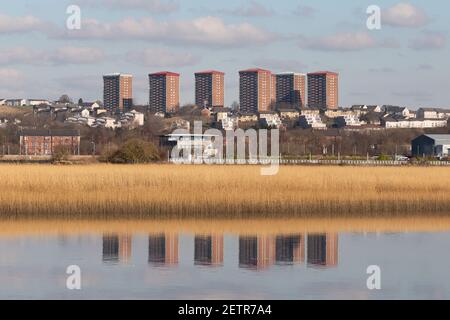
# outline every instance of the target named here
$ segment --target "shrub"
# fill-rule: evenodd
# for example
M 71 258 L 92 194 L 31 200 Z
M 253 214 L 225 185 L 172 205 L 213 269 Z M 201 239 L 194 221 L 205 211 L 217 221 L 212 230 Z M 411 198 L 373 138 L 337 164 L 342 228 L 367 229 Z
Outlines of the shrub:
M 70 151 L 67 147 L 63 146 L 56 146 L 54 149 L 52 156 L 52 162 L 55 163 L 59 163 L 63 162 L 68 161 L 69 155 L 70 155 Z
M 136 139 L 132 139 L 127 142 L 120 147 L 108 157 L 108 161 L 112 163 L 135 164 L 140 163 L 147 163 L 160 160 L 159 150 L 151 143 L 142 140 Z

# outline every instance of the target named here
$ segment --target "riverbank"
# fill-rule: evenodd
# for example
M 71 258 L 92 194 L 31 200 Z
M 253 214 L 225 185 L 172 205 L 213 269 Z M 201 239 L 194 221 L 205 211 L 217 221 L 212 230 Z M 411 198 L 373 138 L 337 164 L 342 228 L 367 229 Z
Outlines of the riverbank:
M 397 167 L 281 166 L 278 174 L 274 176 L 260 176 L 260 166 L 192 166 L 162 165 L 111 165 L 101 164 L 76 166 L 26 165 L 0 165 L 0 219 L 18 218 L 105 219 L 136 218 L 140 219 L 155 218 L 161 219 L 176 218 L 266 218 L 371 217 L 446 216 L 450 214 L 450 169 L 438 167 Z

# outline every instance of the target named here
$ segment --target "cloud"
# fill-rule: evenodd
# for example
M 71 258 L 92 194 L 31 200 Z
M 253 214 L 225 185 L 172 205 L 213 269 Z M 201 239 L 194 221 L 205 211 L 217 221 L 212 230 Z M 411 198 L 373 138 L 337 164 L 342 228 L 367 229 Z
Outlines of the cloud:
M 179 3 L 176 1 L 147 0 L 146 0 L 80 0 L 77 2 L 81 5 L 104 8 L 124 10 L 144 10 L 153 13 L 170 13 L 175 12 L 179 10 Z
M 415 38 L 410 40 L 409 47 L 415 50 L 437 50 L 445 48 L 447 43 L 447 38 L 443 34 L 436 32 L 426 31 L 419 35 Z
M 288 71 L 301 72 L 302 69 L 306 69 L 307 67 L 306 65 L 299 61 L 297 60 L 281 59 L 261 58 L 263 59 L 259 59 L 255 60 L 253 64 L 256 66 L 263 66 L 266 68 L 273 69 L 277 71 Z
M 47 24 L 42 21 L 38 18 L 31 15 L 20 17 L 16 17 L 8 16 L 0 13 L 0 33 L 24 33 L 36 31 L 40 31 L 46 28 Z
M 96 20 L 84 20 L 81 30 L 66 30 L 60 37 L 64 38 L 79 39 L 122 40 L 133 40 L 156 41 L 166 43 L 182 45 L 198 45 L 226 47 L 239 47 L 258 44 L 268 43 L 276 38 L 275 34 L 271 33 L 247 23 L 231 24 L 227 24 L 221 19 L 216 17 L 208 16 L 191 20 L 175 21 L 157 21 L 149 17 L 144 18 L 137 20 L 132 18 L 128 18 L 115 23 L 103 23 Z
M 417 69 L 422 71 L 427 70 L 432 70 L 435 68 L 432 65 L 428 64 L 420 64 L 417 68 Z
M 382 67 L 380 68 L 373 68 L 369 69 L 370 72 L 381 73 L 392 73 L 396 71 L 396 70 L 390 67 Z
M 294 9 L 293 14 L 304 18 L 312 18 L 316 13 L 316 9 L 312 7 L 299 5 L 298 7 Z
M 411 4 L 407 3 L 399 3 L 387 9 L 382 12 L 382 24 L 383 24 L 395 27 L 406 27 L 410 28 L 419 27 L 426 25 L 429 21 L 429 17 L 427 15 L 422 9 L 418 8 Z
M 308 49 L 326 51 L 355 51 L 369 48 L 373 48 L 378 45 L 376 41 L 366 32 L 349 32 L 347 33 L 341 33 L 316 39 L 303 39 L 301 43 L 300 42 L 300 47 Z
M 200 58 L 189 53 L 180 53 L 176 51 L 163 48 L 156 48 L 154 49 L 147 49 L 139 51 L 131 51 L 126 54 L 126 60 L 132 63 L 143 65 L 147 67 L 158 68 L 164 68 L 181 67 L 194 65 L 199 62 Z
M 11 64 L 47 65 L 76 64 L 91 64 L 99 62 L 105 58 L 104 52 L 101 49 L 85 47 L 72 47 L 68 46 L 66 47 L 62 47 L 55 50 L 49 51 L 38 50 L 31 48 L 20 47 L 10 48 L 0 51 L 0 64 L 4 65 Z
M 227 14 L 244 17 L 266 17 L 273 16 L 275 13 L 273 9 L 270 9 L 262 5 L 255 1 L 250 1 L 249 3 L 233 10 L 229 10 L 223 9 L 218 11 L 218 13 L 223 14 Z
M 0 84 L 3 88 L 12 89 L 16 89 L 21 87 L 23 83 L 24 79 L 24 77 L 22 73 L 15 69 L 9 68 L 0 68 Z

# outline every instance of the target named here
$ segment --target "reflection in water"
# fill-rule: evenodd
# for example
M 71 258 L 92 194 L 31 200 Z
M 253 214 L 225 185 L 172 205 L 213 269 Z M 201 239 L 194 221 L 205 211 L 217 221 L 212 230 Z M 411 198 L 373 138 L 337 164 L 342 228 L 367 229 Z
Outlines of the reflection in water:
M 280 265 L 294 265 L 304 263 L 306 257 L 308 266 L 333 267 L 338 265 L 338 234 L 334 233 L 314 234 L 275 235 L 239 236 L 239 268 L 263 270 L 275 264 Z M 148 235 L 148 263 L 157 266 L 173 266 L 178 264 L 178 234 L 168 234 Z M 194 239 L 194 264 L 201 266 L 222 266 L 224 262 L 224 236 L 220 234 L 196 235 Z M 131 256 L 131 248 L 132 238 L 128 235 L 105 234 L 103 238 L 103 262 L 108 263 L 128 262 Z
M 223 245 L 224 241 L 223 239 L 223 235 L 219 235 L 199 236 L 195 236 L 194 255 L 194 265 L 215 266 L 219 266 L 223 264 Z
M 148 262 L 154 265 L 161 266 L 169 266 L 178 264 L 178 235 L 170 234 L 162 234 L 158 235 L 149 235 L 148 258 Z
M 118 262 L 128 263 L 131 256 L 131 249 L 132 239 L 130 235 L 124 234 L 120 235 L 110 234 L 104 234 L 103 237 L 103 261 L 109 263 L 120 263 Z
M 258 269 L 263 269 L 268 267 L 274 263 L 275 259 L 275 240 L 273 236 L 240 236 L 239 239 L 239 265 L 241 268 Z
M 283 236 L 281 235 L 276 237 L 276 263 L 280 265 L 291 265 L 305 262 L 304 261 L 304 239 L 301 235 Z
M 338 234 L 315 234 L 313 235 L 307 235 L 307 264 L 314 266 L 323 266 L 328 267 L 337 266 L 338 262 Z

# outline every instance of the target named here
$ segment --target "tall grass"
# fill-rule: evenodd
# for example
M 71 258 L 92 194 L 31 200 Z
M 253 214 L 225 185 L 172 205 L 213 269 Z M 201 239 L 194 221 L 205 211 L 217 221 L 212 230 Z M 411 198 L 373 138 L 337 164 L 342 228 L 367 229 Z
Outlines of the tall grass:
M 68 220 L 64 219 L 10 220 L 0 220 L 0 238 L 10 237 L 62 235 L 70 236 L 77 235 L 125 234 L 203 234 L 274 235 L 306 233 L 340 233 L 354 232 L 359 233 L 363 232 L 370 233 L 381 232 L 385 233 L 412 232 L 448 232 L 450 228 L 450 217 L 402 217 L 390 218 L 332 218 L 328 219 L 306 218 L 271 219 L 180 219 L 133 220 L 129 219 L 113 220 Z
M 259 166 L 196 166 L 150 165 L 119 166 L 115 165 L 60 166 L 42 165 L 0 165 L 0 218 L 102 218 L 116 219 L 121 218 L 240 218 L 315 217 L 374 217 L 450 215 L 450 170 L 446 168 L 336 167 L 281 166 L 278 176 L 261 176 Z

